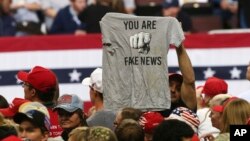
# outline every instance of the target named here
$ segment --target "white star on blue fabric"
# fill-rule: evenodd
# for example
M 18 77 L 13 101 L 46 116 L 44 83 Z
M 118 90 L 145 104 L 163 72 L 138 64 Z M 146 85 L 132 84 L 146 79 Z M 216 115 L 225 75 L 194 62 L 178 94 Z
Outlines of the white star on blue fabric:
M 80 82 L 80 77 L 82 74 L 75 69 L 70 73 L 69 74 L 70 78 L 70 82 L 75 82 L 73 81 L 77 82 Z
M 231 79 L 240 79 L 240 75 L 242 71 L 240 70 L 236 67 L 234 67 L 231 71 L 230 69 Z
M 204 79 L 206 79 L 210 77 L 213 77 L 216 72 L 217 71 L 212 70 L 209 66 L 209 68 L 206 68 L 208 69 L 203 72 L 204 74 Z

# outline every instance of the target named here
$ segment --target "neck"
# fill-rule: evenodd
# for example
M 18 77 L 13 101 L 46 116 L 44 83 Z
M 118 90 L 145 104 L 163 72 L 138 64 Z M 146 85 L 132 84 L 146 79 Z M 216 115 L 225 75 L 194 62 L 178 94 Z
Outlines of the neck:
M 103 102 L 99 100 L 95 101 L 95 105 L 94 103 L 95 109 L 97 111 L 99 111 L 103 109 Z

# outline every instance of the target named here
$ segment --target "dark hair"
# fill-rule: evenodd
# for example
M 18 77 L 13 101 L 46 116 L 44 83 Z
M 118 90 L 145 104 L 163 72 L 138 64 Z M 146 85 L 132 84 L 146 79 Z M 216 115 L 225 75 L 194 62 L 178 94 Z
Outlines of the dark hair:
M 122 121 L 115 130 L 115 133 L 119 141 L 144 141 L 144 131 L 140 125 L 139 124 L 139 123 L 132 119 L 126 119 Z
M 132 119 L 136 121 L 138 121 L 139 120 L 141 115 L 142 115 L 142 112 L 138 109 L 137 109 L 130 107 L 125 107 L 127 108 L 123 108 L 121 112 L 121 114 L 122 120 L 127 119 Z
M 29 85 L 29 89 L 32 90 L 30 89 L 35 89 L 36 91 L 36 93 L 39 99 L 43 102 L 53 102 L 54 100 L 54 99 L 56 92 L 56 87 L 54 87 L 47 90 L 49 91 L 45 92 L 42 92 L 39 90 L 35 88 L 31 85 Z
M 157 126 L 154 132 L 153 137 L 153 141 L 182 141 L 182 138 L 192 138 L 193 134 L 194 136 L 194 132 L 193 130 L 189 125 L 184 122 L 175 119 L 171 119 L 169 120 L 164 121 L 159 125 Z
M 81 109 L 78 109 L 74 112 L 76 112 L 80 119 L 81 125 L 82 126 L 88 126 L 86 121 L 86 117 Z
M 9 106 L 9 105 L 6 99 L 4 99 L 6 98 L 1 95 L 0 96 L 0 108 L 8 108 Z

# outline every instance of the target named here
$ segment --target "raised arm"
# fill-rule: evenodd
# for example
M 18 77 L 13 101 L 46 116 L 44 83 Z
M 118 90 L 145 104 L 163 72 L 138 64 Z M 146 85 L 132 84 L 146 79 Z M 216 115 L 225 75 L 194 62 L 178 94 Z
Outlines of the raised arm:
M 195 76 L 193 68 L 191 62 L 183 44 L 181 44 L 180 47 L 176 48 L 176 50 L 178 58 L 179 67 L 181 72 L 183 76 L 183 80 L 181 88 L 181 97 L 183 101 L 186 105 L 187 106 L 192 110 L 196 110 L 197 108 L 197 104 L 195 88 Z

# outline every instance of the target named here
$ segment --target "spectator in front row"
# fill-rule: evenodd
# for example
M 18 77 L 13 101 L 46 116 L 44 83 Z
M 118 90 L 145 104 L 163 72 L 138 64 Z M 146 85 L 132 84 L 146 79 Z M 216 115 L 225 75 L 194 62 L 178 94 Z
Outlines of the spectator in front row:
M 84 22 L 83 24 L 79 19 L 78 16 L 80 12 L 81 12 L 85 9 L 86 5 L 86 0 L 70 0 L 70 5 L 60 10 L 55 18 L 50 31 L 51 34 L 72 34 L 79 35 L 86 34 L 85 30 L 86 26 Z
M 1 0 L 0 3 L 0 37 L 3 36 L 14 36 L 16 31 L 16 26 L 15 21 L 12 15 L 11 14 L 10 8 L 11 0 Z
M 42 34 L 41 30 L 41 26 L 40 22 L 41 22 L 37 13 L 41 8 L 41 0 L 16 0 L 14 1 L 12 0 L 11 6 L 10 6 L 12 11 L 13 9 L 14 13 L 14 18 L 17 23 L 17 31 L 16 36 L 22 36 L 34 34 Z
M 42 9 L 45 16 L 45 23 L 48 30 L 50 30 L 53 22 L 59 10 L 67 6 L 68 4 L 69 6 L 69 0 L 42 0 Z
M 58 118 L 61 128 L 63 128 L 63 133 L 61 134 L 62 138 L 66 141 L 68 140 L 68 136 L 71 131 L 75 128 L 83 126 L 87 126 L 86 119 L 86 118 L 83 112 L 83 103 L 79 98 L 77 95 L 72 95 L 66 94 L 59 97 L 57 105 L 54 109 L 56 111 L 57 111 L 59 118 Z
M 109 12 L 113 12 L 115 11 L 112 7 L 112 0 L 97 0 L 96 3 L 96 4 L 91 5 L 86 8 L 86 10 L 82 11 L 79 15 L 80 20 L 84 23 L 86 23 L 86 29 L 87 33 L 101 33 L 99 22 L 105 14 Z
M 181 8 L 179 4 L 179 1 L 177 0 L 164 0 L 162 13 L 163 16 L 171 16 L 177 18 L 177 20 L 181 23 L 184 33 L 188 33 L 192 32 L 193 29 L 192 24 L 191 18 L 190 18 L 188 14 L 181 10 Z

